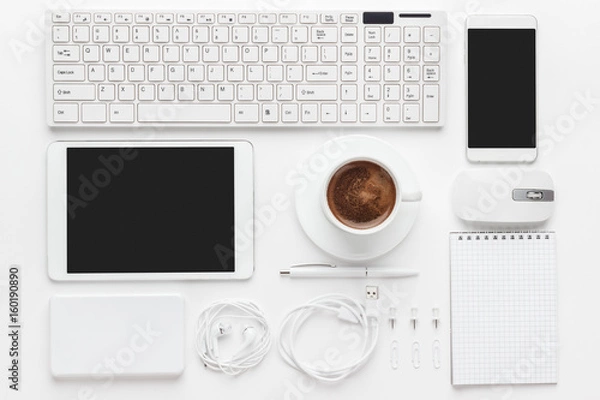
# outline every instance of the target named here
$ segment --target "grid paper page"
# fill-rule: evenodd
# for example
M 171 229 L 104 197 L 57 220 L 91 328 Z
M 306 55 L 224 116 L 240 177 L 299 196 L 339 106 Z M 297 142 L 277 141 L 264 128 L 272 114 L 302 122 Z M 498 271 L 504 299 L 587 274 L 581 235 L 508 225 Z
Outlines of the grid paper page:
M 508 232 L 504 233 L 450 233 L 451 261 L 451 306 L 452 382 L 455 385 L 558 383 L 557 290 L 556 261 L 556 245 L 554 232 Z

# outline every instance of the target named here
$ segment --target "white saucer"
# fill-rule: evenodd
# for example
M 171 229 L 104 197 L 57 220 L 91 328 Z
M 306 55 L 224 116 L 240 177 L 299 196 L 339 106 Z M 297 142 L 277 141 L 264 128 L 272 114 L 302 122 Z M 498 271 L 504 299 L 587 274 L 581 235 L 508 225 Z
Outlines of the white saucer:
M 296 192 L 296 209 L 299 221 L 308 237 L 319 247 L 333 256 L 346 261 L 365 261 L 379 257 L 395 248 L 408 234 L 418 214 L 420 202 L 420 189 L 415 176 L 400 154 L 394 150 L 390 144 L 372 137 L 360 135 L 353 135 L 337 138 L 326 143 L 308 159 L 308 165 L 311 165 L 311 160 L 318 161 L 321 166 L 323 160 L 327 160 L 327 167 L 320 169 L 318 174 L 313 175 L 304 189 Z M 387 167 L 397 179 L 398 193 L 412 193 L 412 197 L 417 196 L 418 201 L 403 201 L 397 205 L 398 209 L 395 218 L 381 230 L 368 235 L 359 235 L 347 232 L 334 225 L 326 216 L 321 203 L 325 181 L 343 161 L 362 158 L 377 160 Z

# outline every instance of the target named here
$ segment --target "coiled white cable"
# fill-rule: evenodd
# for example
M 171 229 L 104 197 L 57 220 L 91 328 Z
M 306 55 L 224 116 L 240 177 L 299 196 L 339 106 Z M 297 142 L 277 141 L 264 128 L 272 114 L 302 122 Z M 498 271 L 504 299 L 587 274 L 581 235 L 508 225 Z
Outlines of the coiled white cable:
M 319 381 L 334 382 L 342 380 L 362 367 L 367 362 L 375 347 L 378 337 L 378 318 L 374 300 L 367 300 L 367 308 L 354 299 L 342 294 L 328 294 L 314 299 L 305 304 L 291 310 L 283 320 L 278 343 L 279 351 L 286 362 L 293 367 Z M 322 362 L 313 364 L 298 358 L 295 346 L 298 333 L 306 321 L 315 313 L 323 311 L 335 313 L 339 319 L 349 322 L 360 324 L 363 331 L 363 344 L 361 350 L 361 356 L 357 359 L 344 365 L 323 368 Z
M 259 364 L 269 351 L 271 344 L 271 335 L 268 323 L 262 311 L 254 302 L 240 299 L 226 299 L 215 302 L 204 309 L 199 316 L 196 331 L 196 350 L 205 365 L 209 368 L 230 375 L 238 375 Z M 246 341 L 238 351 L 229 359 L 221 358 L 218 351 L 218 337 L 228 333 L 232 328 L 226 324 L 233 319 L 254 322 L 245 328 L 245 333 L 251 330 L 252 334 L 258 325 L 259 335 L 250 335 L 250 341 Z

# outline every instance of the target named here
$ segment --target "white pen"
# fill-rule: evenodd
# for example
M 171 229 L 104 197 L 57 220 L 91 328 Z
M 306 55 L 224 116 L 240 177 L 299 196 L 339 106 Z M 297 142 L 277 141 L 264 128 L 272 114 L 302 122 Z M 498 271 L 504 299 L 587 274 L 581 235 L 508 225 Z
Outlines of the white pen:
M 289 269 L 279 271 L 281 276 L 288 276 L 292 278 L 399 278 L 415 276 L 420 273 L 415 270 L 403 269 L 395 267 L 370 267 L 348 266 L 339 266 L 334 264 L 322 263 L 293 264 Z

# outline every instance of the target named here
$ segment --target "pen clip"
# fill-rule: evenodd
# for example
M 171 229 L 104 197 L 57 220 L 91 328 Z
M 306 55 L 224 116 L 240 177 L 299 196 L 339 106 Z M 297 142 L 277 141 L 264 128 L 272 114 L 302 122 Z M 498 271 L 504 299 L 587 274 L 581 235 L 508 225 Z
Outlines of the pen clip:
M 290 268 L 294 268 L 311 267 L 317 266 L 319 267 L 323 267 L 336 268 L 336 266 L 335 264 L 327 263 L 301 263 L 299 264 L 295 264 L 290 266 Z

